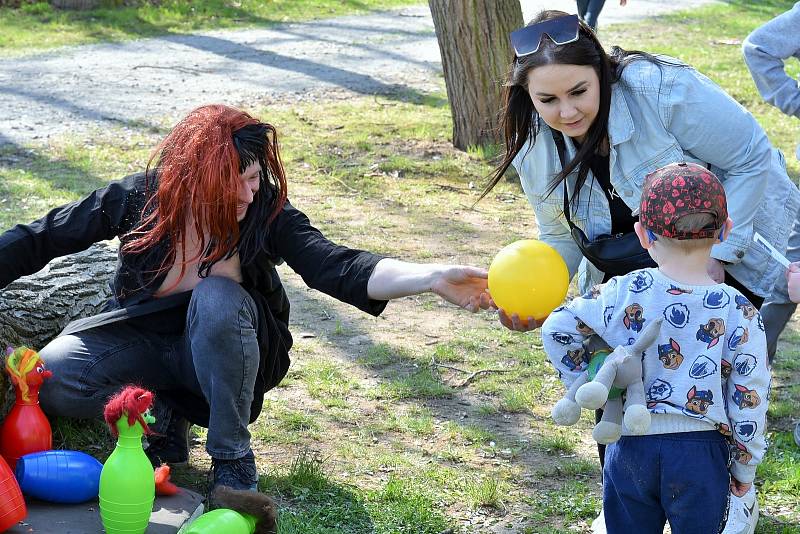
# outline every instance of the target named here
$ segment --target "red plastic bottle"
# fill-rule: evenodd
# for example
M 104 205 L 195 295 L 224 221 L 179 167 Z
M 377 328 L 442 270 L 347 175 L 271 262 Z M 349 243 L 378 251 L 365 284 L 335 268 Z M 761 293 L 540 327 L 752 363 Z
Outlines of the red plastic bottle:
M 15 387 L 16 402 L 0 429 L 0 454 L 6 460 L 13 473 L 17 460 L 23 455 L 52 449 L 52 431 L 48 420 L 39 406 L 39 390 L 44 380 L 52 376 L 52 371 L 45 370 L 43 361 L 36 352 L 25 347 L 20 347 L 9 354 L 6 361 L 6 369 Z

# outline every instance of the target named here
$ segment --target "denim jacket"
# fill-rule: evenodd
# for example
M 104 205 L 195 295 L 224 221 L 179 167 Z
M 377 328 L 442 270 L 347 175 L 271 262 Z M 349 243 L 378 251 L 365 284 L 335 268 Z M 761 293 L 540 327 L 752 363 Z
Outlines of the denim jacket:
M 797 81 L 786 73 L 783 60 L 794 57 L 800 60 L 800 2 L 797 2 L 792 8 L 753 31 L 744 42 L 742 47 L 744 56 L 759 92 L 766 101 L 780 109 L 783 113 L 800 118 L 800 89 Z M 800 145 L 798 145 L 796 155 L 800 160 Z
M 725 185 L 729 212 L 735 226 L 726 241 L 712 248 L 712 256 L 727 263 L 726 270 L 746 287 L 760 296 L 768 295 L 777 276 L 782 275 L 783 267 L 771 259 L 759 244 L 752 243 L 753 232 L 757 231 L 779 250 L 785 250 L 789 232 L 800 205 L 800 193 L 787 174 L 783 155 L 772 147 L 765 133 L 751 114 L 708 78 L 688 66 L 660 65 L 637 59 L 624 68 L 620 81 L 613 85 L 608 130 L 610 145 L 610 183 L 636 216 L 638 212 L 642 185 L 646 176 L 662 166 L 679 161 L 689 161 L 709 166 Z M 555 248 L 566 261 L 571 277 L 578 272 L 578 285 L 581 292 L 602 281 L 603 275 L 585 259 L 572 239 L 563 211 L 563 185 L 547 195 L 548 185 L 561 168 L 557 150 L 548 127 L 540 118 L 534 143 L 530 138 L 513 162 L 537 220 L 541 239 Z M 606 197 L 590 172 L 571 218 L 591 239 L 611 232 L 610 210 Z M 571 160 L 577 150 L 570 137 L 566 137 L 567 159 Z M 572 196 L 578 170 L 567 176 L 568 195 Z

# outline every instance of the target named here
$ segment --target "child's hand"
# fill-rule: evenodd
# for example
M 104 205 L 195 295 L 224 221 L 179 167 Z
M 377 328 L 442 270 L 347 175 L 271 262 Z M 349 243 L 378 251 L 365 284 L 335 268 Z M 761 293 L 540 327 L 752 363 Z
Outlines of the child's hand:
M 745 495 L 752 485 L 752 483 L 744 483 L 739 481 L 732 476 L 731 478 L 730 491 L 735 495 L 739 497 L 743 497 Z
M 510 316 L 502 309 L 498 309 L 498 313 L 499 319 L 502 325 L 511 330 L 525 332 L 538 328 L 543 324 L 544 320 L 540 321 L 536 321 L 532 316 L 524 320 L 520 318 L 518 314 L 513 314 Z
M 786 274 L 788 283 L 788 291 L 790 300 L 795 303 L 800 302 L 800 262 L 796 262 L 790 264 Z

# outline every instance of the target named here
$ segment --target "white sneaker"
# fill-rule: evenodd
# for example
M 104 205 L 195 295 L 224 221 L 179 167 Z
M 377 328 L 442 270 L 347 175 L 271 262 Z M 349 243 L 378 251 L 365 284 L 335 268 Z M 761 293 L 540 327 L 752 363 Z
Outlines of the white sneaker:
M 727 522 L 721 534 L 753 534 L 755 530 L 759 514 L 758 503 L 756 497 L 755 486 L 751 486 L 747 493 L 741 497 L 731 494 Z
M 593 521 L 591 525 L 591 530 L 592 534 L 607 534 L 604 518 L 604 515 L 602 509 L 599 514 Z

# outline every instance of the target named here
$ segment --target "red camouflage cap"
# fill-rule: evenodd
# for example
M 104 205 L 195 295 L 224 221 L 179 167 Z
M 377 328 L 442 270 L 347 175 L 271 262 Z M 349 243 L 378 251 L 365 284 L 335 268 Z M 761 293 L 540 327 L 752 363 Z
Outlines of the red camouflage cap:
M 681 240 L 712 238 L 717 236 L 717 232 L 724 224 L 728 217 L 726 195 L 723 185 L 709 169 L 693 163 L 681 162 L 668 165 L 657 170 L 646 177 L 642 191 L 639 220 L 643 226 L 655 233 L 666 237 Z M 714 218 L 714 222 L 703 228 L 695 231 L 680 231 L 675 228 L 675 222 L 682 217 L 695 213 L 710 213 Z

